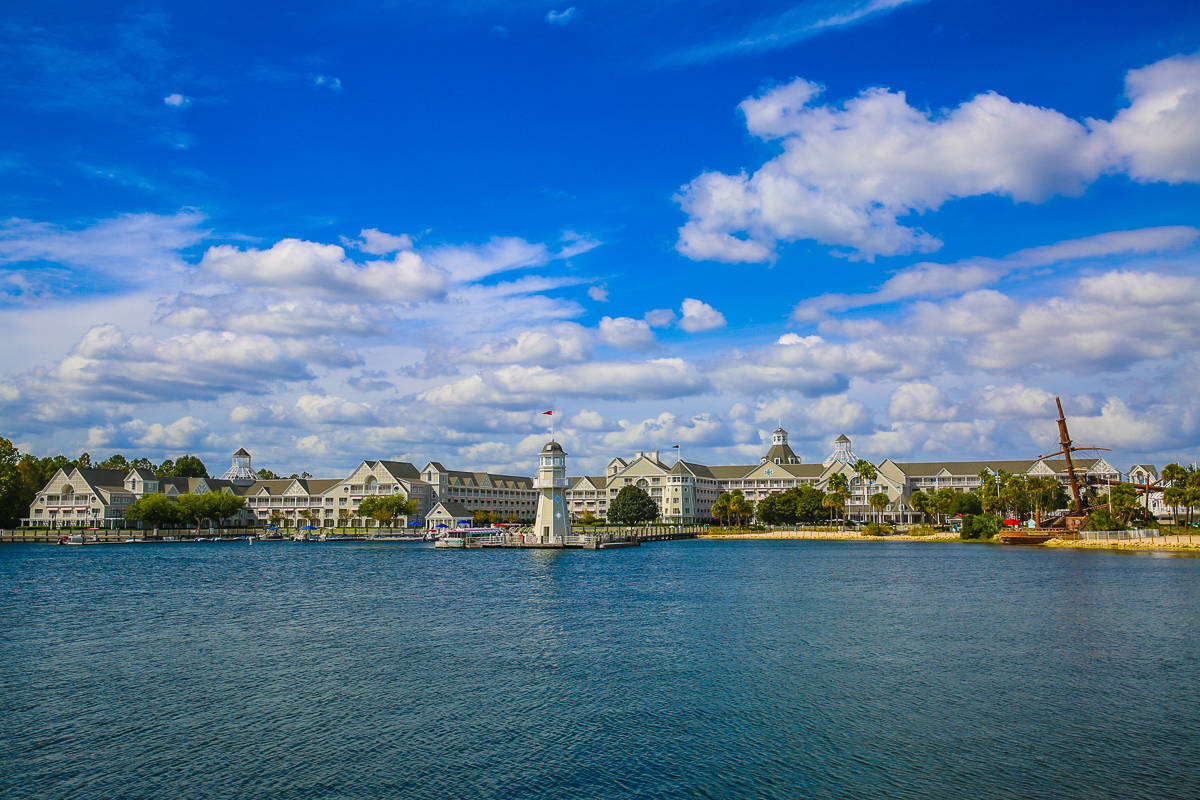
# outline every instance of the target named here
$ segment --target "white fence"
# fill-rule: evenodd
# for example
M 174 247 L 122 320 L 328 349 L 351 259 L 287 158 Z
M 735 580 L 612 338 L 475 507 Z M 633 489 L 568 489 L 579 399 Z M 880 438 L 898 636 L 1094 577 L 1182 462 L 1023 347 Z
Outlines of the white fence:
M 1079 532 L 1080 538 L 1087 540 L 1120 541 L 1155 538 L 1161 538 L 1162 534 L 1156 529 L 1140 529 L 1116 531 L 1090 531 L 1084 530 Z

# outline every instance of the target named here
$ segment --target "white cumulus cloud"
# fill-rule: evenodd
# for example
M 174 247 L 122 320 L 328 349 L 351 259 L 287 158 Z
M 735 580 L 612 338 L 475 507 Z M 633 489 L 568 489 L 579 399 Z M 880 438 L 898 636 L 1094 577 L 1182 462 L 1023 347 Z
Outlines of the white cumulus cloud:
M 779 243 L 809 238 L 854 258 L 932 251 L 942 244 L 934 235 L 898 221 L 906 215 L 936 210 L 952 199 L 994 194 L 1022 202 L 1041 202 L 1054 195 L 1077 195 L 1105 172 L 1125 172 L 1138 180 L 1193 181 L 1200 178 L 1200 138 L 1193 134 L 1200 125 L 1200 56 L 1179 56 L 1128 73 L 1125 92 L 1131 103 L 1110 121 L 1076 121 L 1055 110 L 1018 102 L 989 91 L 948 110 L 932 112 L 912 107 L 903 92 L 874 87 L 840 105 L 813 105 L 820 87 L 801 78 L 745 100 L 740 106 L 752 135 L 779 141 L 783 152 L 750 174 L 703 173 L 683 188 L 676 198 L 689 218 L 680 231 L 677 249 L 689 258 L 736 262 L 772 261 Z
M 683 299 L 681 307 L 681 316 L 677 325 L 682 329 L 691 333 L 706 331 L 725 326 L 726 320 L 723 314 L 705 302 L 692 298 Z

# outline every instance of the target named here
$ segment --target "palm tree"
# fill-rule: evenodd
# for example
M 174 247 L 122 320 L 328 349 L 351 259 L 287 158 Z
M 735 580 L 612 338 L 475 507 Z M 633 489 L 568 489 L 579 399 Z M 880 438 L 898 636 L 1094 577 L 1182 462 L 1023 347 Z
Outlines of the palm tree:
M 740 490 L 734 490 L 731 495 L 730 508 L 731 512 L 737 517 L 739 527 L 741 526 L 743 518 L 748 518 L 752 516 L 754 511 L 754 503 L 746 499 Z
M 878 474 L 876 468 L 870 462 L 865 459 L 859 458 L 852 466 L 853 470 L 863 486 L 863 493 L 864 499 L 867 495 L 868 488 L 876 479 Z
M 1165 465 L 1161 474 L 1161 480 L 1170 487 L 1163 492 L 1163 501 L 1173 506 L 1173 511 L 1175 527 L 1179 525 L 1179 519 L 1178 506 L 1184 504 L 1186 497 L 1186 484 L 1188 476 L 1188 470 L 1176 463 Z
M 821 502 L 823 507 L 829 508 L 829 520 L 830 526 L 832 529 L 833 521 L 834 509 L 841 505 L 841 500 L 838 492 L 831 492 L 824 495 Z
M 1185 502 L 1187 509 L 1187 523 L 1190 528 L 1192 522 L 1192 511 L 1193 507 L 1200 506 L 1200 471 L 1193 470 L 1189 470 L 1186 480 L 1186 489 Z
M 877 512 L 877 521 L 881 521 L 881 513 L 890 501 L 890 496 L 885 492 L 878 492 L 870 496 L 869 501 L 870 505 Z
M 713 505 L 711 511 L 713 517 L 722 521 L 723 528 L 731 510 L 730 506 L 731 496 L 729 492 L 723 492 L 717 499 Z

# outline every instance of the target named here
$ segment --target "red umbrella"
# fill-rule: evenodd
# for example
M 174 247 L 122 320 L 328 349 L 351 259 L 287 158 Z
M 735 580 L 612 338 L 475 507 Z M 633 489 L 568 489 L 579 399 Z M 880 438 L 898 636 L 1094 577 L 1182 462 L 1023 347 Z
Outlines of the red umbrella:
M 1004 520 L 1004 524 L 1010 526 L 1016 526 L 1020 524 L 1019 520 L 1011 518 Z

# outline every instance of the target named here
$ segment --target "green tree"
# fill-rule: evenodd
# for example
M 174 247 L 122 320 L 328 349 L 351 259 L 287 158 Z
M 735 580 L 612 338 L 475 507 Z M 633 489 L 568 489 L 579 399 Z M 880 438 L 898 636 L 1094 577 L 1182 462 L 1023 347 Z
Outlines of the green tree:
M 1187 511 L 1187 525 L 1191 526 L 1193 517 L 1192 510 L 1195 507 L 1200 506 L 1200 471 L 1194 469 L 1190 469 L 1185 480 L 1185 485 L 1186 491 L 1184 501 Z
M 785 524 L 795 522 L 795 507 L 793 499 L 787 492 L 769 494 L 758 502 L 756 510 L 757 517 L 760 522 L 770 525 Z
M 875 481 L 877 477 L 877 470 L 868 460 L 860 458 L 851 467 L 864 486 L 869 485 Z
M 619 525 L 635 525 L 652 522 L 658 517 L 659 511 L 657 504 L 643 489 L 628 484 L 622 488 L 610 505 L 608 512 L 608 519 Z
M 841 509 L 841 514 L 844 523 L 845 511 L 845 502 L 849 495 L 849 490 L 850 482 L 848 476 L 844 473 L 838 472 L 831 475 L 827 481 L 829 492 L 843 497 L 836 507 Z
M 1186 500 L 1186 483 L 1188 474 L 1186 469 L 1177 463 L 1171 463 L 1164 467 L 1161 474 L 1163 484 L 1167 487 L 1163 492 L 1164 502 L 1172 506 L 1175 526 L 1179 526 L 1179 506 L 1184 504 Z
M 577 519 L 577 524 L 584 526 L 593 526 L 597 524 L 598 520 L 596 516 L 589 510 L 585 510 Z
M 796 498 L 794 503 L 795 513 L 795 521 L 813 524 L 823 519 L 822 502 L 825 495 L 822 491 L 812 486 L 805 485 L 796 490 Z
M 472 519 L 472 524 L 476 527 L 483 527 L 491 524 L 494 520 L 493 514 L 487 510 L 478 509 L 473 512 Z
M 745 518 L 747 520 L 754 515 L 754 503 L 746 498 L 741 489 L 734 489 L 730 494 L 730 502 L 729 500 L 730 513 L 736 518 L 738 526 L 741 526 Z
M 356 512 L 359 517 L 375 519 L 381 524 L 385 521 L 390 521 L 390 514 L 381 509 L 381 504 L 382 496 L 376 495 L 364 497 L 360 502 Z M 378 518 L 375 514 L 379 514 Z
M 731 496 L 729 492 L 723 492 L 714 503 L 711 509 L 712 516 L 716 519 L 720 520 L 723 527 L 727 524 L 727 520 L 731 513 L 730 502 Z M 611 510 L 609 516 L 611 519 Z
M 1003 500 L 1002 493 L 1004 485 L 1012 478 L 1011 474 L 1003 470 L 994 472 L 990 469 L 984 469 L 979 474 L 980 486 L 975 492 L 979 498 L 982 511 L 991 514 L 1000 514 L 1003 510 Z
M 908 506 L 922 515 L 922 521 L 927 522 L 931 514 L 931 497 L 919 489 L 912 492 L 908 500 Z
M 207 470 L 201 459 L 193 455 L 184 455 L 175 460 L 174 469 L 171 475 L 179 477 L 185 477 L 204 478 L 209 477 Z
M 246 498 L 226 492 L 215 492 L 211 494 L 212 511 L 215 518 L 222 521 L 228 521 L 243 510 L 246 504 Z
M 257 475 L 260 480 L 278 480 L 279 476 L 269 469 L 263 468 L 257 470 Z
M 846 528 L 846 501 L 850 499 L 850 489 L 838 489 L 838 491 L 830 492 L 824 497 L 823 504 L 829 507 L 829 524 L 833 525 L 833 511 L 838 511 L 841 518 L 841 527 Z
M 822 505 L 829 510 L 829 522 L 832 528 L 835 509 L 841 508 L 843 504 L 842 495 L 840 491 L 832 491 L 825 494 L 822 499 Z
M 393 495 L 375 495 L 364 498 L 359 507 L 358 512 L 360 516 L 368 516 L 374 519 L 382 525 L 392 526 L 397 518 L 408 516 L 417 512 L 418 503 L 399 494 Z M 485 520 L 483 524 L 487 524 L 490 520 Z
M 271 526 L 282 527 L 285 521 L 285 518 L 281 510 L 277 509 L 272 509 L 268 516 L 268 521 Z
M 1173 522 L 1175 526 L 1179 526 L 1179 506 L 1184 505 L 1187 498 L 1187 491 L 1185 487 L 1170 486 L 1163 490 L 1163 499 L 1166 504 L 1172 507 L 1173 517 Z
M 1125 530 L 1125 525 L 1112 513 L 1107 509 L 1099 509 L 1090 514 L 1084 528 L 1085 530 L 1094 531 L 1114 531 Z
M 1040 527 L 1043 514 L 1048 512 L 1067 507 L 1069 501 L 1065 489 L 1059 481 L 1054 476 L 1035 476 L 1027 479 L 1026 485 L 1029 492 L 1035 516 L 1036 524 Z
M 869 504 L 876 512 L 878 520 L 881 520 L 882 512 L 890 502 L 890 496 L 885 492 L 879 492 L 871 495 L 869 499 Z
M 1108 507 L 1110 512 L 1123 523 L 1127 524 L 1131 519 L 1138 508 L 1138 500 L 1136 490 L 1133 485 L 1125 483 L 1110 485 L 1108 495 Z
M 126 458 L 121 454 L 117 453 L 110 456 L 106 459 L 97 464 L 97 468 L 106 469 L 118 469 L 127 470 L 129 467 L 129 463 Z
M 8 527 L 15 526 L 20 518 L 28 513 L 29 502 L 23 502 L 25 498 L 24 483 L 20 467 L 22 456 L 17 447 L 8 439 L 0 438 L 0 526 Z
M 931 509 L 935 514 L 944 519 L 948 515 L 958 493 L 952 489 L 944 488 L 931 493 Z
M 193 526 L 198 526 L 201 522 L 209 517 L 209 504 L 206 500 L 206 495 L 189 494 L 182 494 L 175 502 L 176 510 L 179 520 Z
M 964 539 L 990 539 L 999 533 L 1001 522 L 999 516 L 991 514 L 979 514 L 963 513 L 960 536 Z
M 955 492 L 949 506 L 948 513 L 953 515 L 966 514 L 979 514 L 983 512 L 981 499 L 976 493 L 960 492 Z
M 128 507 L 125 514 L 127 520 L 155 527 L 160 527 L 179 522 L 181 518 L 176 502 L 164 495 L 155 493 L 144 495 Z

